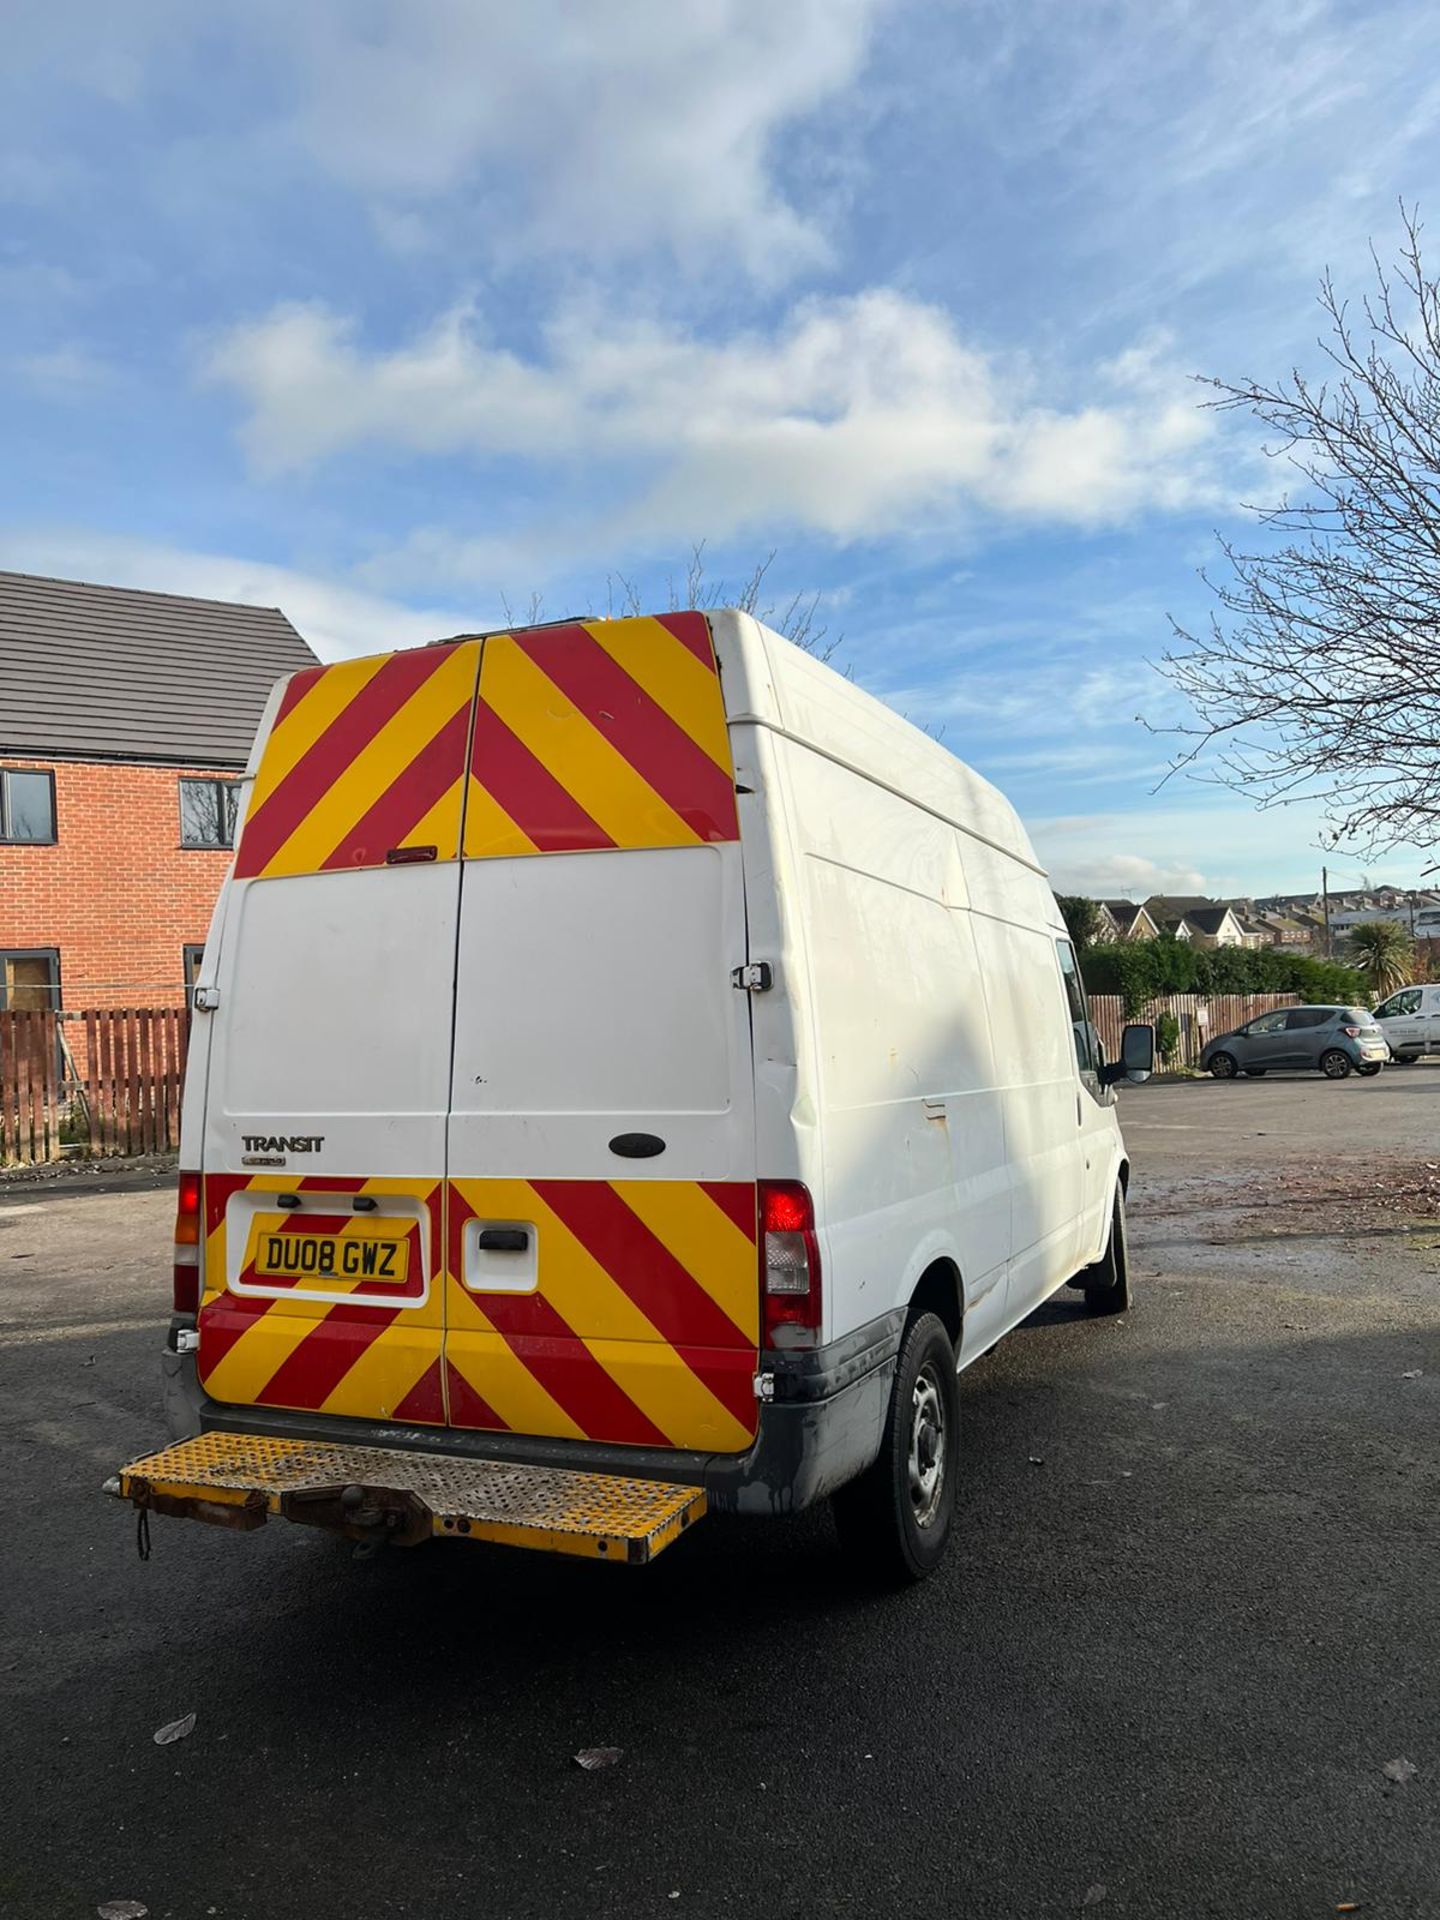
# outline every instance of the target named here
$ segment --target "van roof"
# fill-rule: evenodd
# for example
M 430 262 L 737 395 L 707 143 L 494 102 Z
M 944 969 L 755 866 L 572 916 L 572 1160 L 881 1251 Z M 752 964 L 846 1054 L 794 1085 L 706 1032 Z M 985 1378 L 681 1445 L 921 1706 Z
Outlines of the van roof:
M 751 617 L 733 608 L 708 612 L 724 672 L 728 653 L 740 655 L 744 687 L 735 687 L 733 672 L 726 682 L 726 709 L 731 722 L 751 720 L 771 727 L 848 766 L 1039 872 L 1044 871 L 1015 809 L 999 789 L 950 750 L 877 697 Z

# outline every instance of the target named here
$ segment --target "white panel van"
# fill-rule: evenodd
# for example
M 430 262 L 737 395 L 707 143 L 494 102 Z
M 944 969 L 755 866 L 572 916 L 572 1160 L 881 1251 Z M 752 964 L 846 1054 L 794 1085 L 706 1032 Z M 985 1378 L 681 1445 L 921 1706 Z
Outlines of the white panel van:
M 1151 1030 L 1128 1028 L 1121 1061 L 1104 1059 L 1064 922 L 1020 822 L 998 791 L 877 700 L 738 611 L 555 624 L 302 671 L 275 689 L 251 756 L 235 862 L 204 950 L 185 1098 L 174 1306 L 163 1381 L 174 1446 L 123 1469 L 111 1488 L 141 1508 L 249 1528 L 274 1514 L 340 1529 L 366 1545 L 448 1534 L 645 1561 L 706 1510 L 785 1513 L 831 1498 L 843 1541 L 873 1566 L 902 1579 L 925 1575 L 944 1551 L 957 1491 L 957 1373 L 1067 1282 L 1099 1313 L 1129 1305 L 1124 1206 L 1128 1170 L 1113 1086 L 1152 1067 Z
M 1423 1055 L 1440 1051 L 1440 985 L 1426 984 L 1407 987 L 1391 995 L 1375 1009 L 1375 1017 L 1397 1063 L 1411 1064 Z

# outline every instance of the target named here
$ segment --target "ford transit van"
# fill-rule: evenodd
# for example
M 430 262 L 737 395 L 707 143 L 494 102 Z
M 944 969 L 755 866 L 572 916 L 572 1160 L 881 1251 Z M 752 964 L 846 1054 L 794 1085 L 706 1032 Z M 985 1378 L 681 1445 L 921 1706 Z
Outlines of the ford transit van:
M 1096 1313 L 1128 1306 L 1124 1153 L 1113 1085 L 1153 1063 L 1150 1029 L 1128 1029 L 1121 1061 L 1104 1058 L 1064 921 L 1020 821 L 996 789 L 891 710 L 743 613 L 728 611 L 536 626 L 299 671 L 273 691 L 246 776 L 234 867 L 217 905 L 194 1000 L 164 1395 L 174 1445 L 123 1468 L 110 1488 L 142 1509 L 250 1528 L 275 1515 L 341 1530 L 366 1546 L 452 1535 L 643 1562 L 712 1509 L 771 1515 L 832 1498 L 843 1542 L 877 1569 L 905 1580 L 930 1571 L 949 1537 L 958 1472 L 956 1375 L 1067 1282 Z

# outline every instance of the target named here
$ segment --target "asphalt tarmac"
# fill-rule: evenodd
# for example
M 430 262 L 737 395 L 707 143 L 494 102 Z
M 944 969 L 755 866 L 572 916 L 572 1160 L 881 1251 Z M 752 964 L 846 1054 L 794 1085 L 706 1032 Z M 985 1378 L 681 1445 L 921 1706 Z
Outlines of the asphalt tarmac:
M 157 1518 L 151 1560 L 136 1558 L 134 1517 L 97 1491 L 109 1472 L 161 1440 L 155 1354 L 168 1311 L 168 1191 L 0 1186 L 0 1913 L 15 1920 L 81 1920 L 114 1899 L 187 1920 L 381 1920 L 393 1916 L 950 1915 L 1247 1916 L 1435 1920 L 1440 1897 L 1440 1226 L 1296 1198 L 1293 1170 L 1440 1160 L 1440 1067 L 1339 1084 L 1300 1078 L 1126 1090 L 1139 1305 L 1121 1320 L 1090 1320 L 1067 1291 L 964 1374 L 960 1535 L 939 1575 L 908 1594 L 875 1598 L 849 1580 L 823 1510 L 782 1522 L 707 1520 L 648 1570 L 566 1562 L 458 1542 L 356 1562 L 344 1544 L 277 1523 L 246 1537 Z M 585 1773 L 572 1756 L 594 1745 L 623 1749 L 613 1768 Z M 193 1712 L 189 1737 L 157 1747 L 154 1730 Z

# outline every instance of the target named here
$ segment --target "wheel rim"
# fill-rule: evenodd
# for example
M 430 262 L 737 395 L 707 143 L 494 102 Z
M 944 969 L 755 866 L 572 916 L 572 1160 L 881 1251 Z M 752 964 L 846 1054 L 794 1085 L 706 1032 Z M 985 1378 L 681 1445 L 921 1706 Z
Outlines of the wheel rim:
M 1214 1077 L 1222 1078 L 1233 1077 L 1236 1072 L 1236 1063 L 1229 1055 L 1221 1054 L 1214 1057 L 1211 1063 L 1210 1071 Z
M 1345 1078 L 1351 1065 L 1344 1055 L 1337 1052 L 1329 1052 L 1322 1061 L 1322 1069 L 1328 1078 Z
M 945 1404 L 938 1377 L 932 1365 L 927 1362 L 921 1369 L 914 1383 L 908 1469 L 908 1479 L 913 1518 L 918 1529 L 926 1529 L 933 1523 L 939 1511 L 945 1483 L 947 1443 Z

